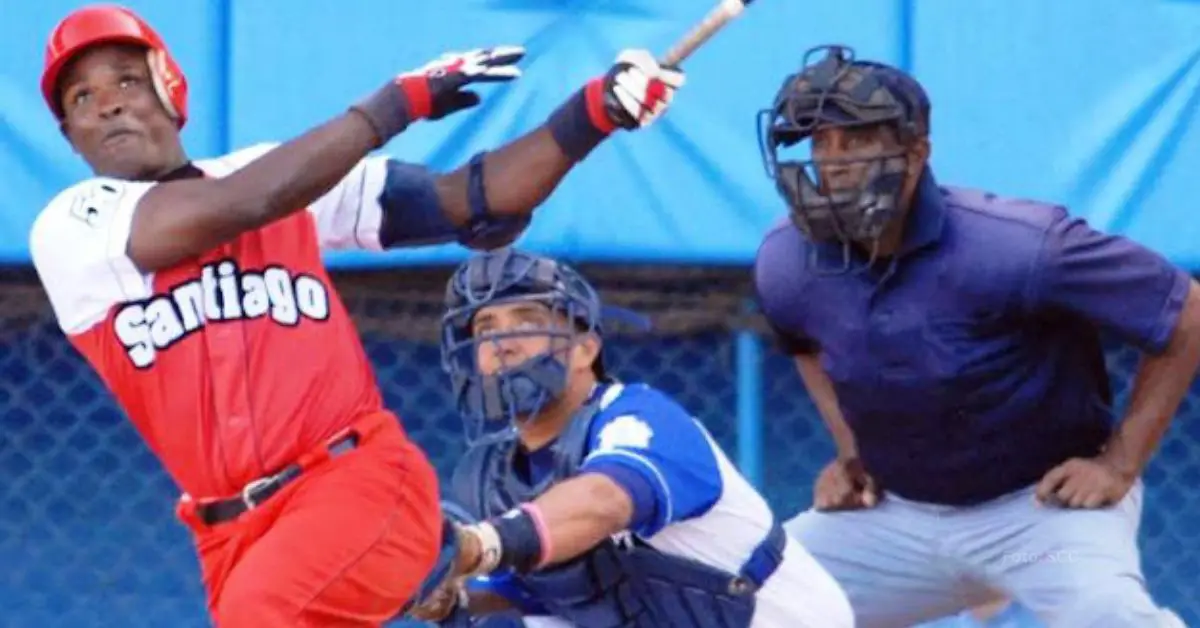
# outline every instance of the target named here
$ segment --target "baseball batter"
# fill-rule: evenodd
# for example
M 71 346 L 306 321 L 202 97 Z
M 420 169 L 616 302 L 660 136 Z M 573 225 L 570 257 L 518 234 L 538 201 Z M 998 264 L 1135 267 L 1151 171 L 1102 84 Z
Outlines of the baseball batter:
M 607 74 L 588 83 L 536 130 L 445 175 L 369 153 L 420 119 L 436 120 L 480 102 L 468 85 L 514 80 L 523 51 L 515 46 L 447 55 L 418 71 L 400 75 L 349 110 L 285 144 L 255 146 L 213 159 L 191 161 L 182 150 L 179 131 L 187 121 L 187 83 L 160 37 L 142 19 L 125 9 L 104 5 L 74 11 L 55 28 L 49 40 L 41 89 L 65 136 L 96 174 L 56 196 L 36 219 L 30 238 L 32 258 L 62 330 L 102 378 L 183 493 L 178 513 L 194 532 L 211 614 L 221 627 L 375 626 L 397 614 L 434 562 L 443 536 L 436 478 L 425 457 L 406 437 L 397 418 L 386 410 L 356 332 L 321 263 L 322 249 L 381 249 L 451 241 L 486 248 L 511 241 L 569 169 L 618 127 L 637 129 L 663 112 L 683 76 L 662 73 L 647 53 L 626 52 Z
M 1150 627 L 1182 625 L 1172 613 L 1157 607 L 1143 581 L 1136 541 L 1143 494 L 1140 477 L 1200 365 L 1200 293 L 1188 275 L 1129 239 L 1102 234 L 1057 205 L 938 185 L 929 164 L 930 102 L 917 81 L 893 67 L 855 59 L 847 48 L 826 47 L 807 56 L 801 70 L 788 78 L 763 118 L 764 147 L 778 189 L 790 208 L 790 219 L 767 234 L 756 257 L 755 278 L 762 309 L 796 359 L 800 374 L 837 443 L 838 455 L 816 480 L 815 508 L 788 522 L 788 530 L 826 566 L 847 591 L 860 627 L 905 626 L 952 613 L 976 601 L 989 585 L 1010 595 L 1052 626 Z M 1098 330 L 1107 329 L 1144 352 L 1127 413 L 1117 421 Z
M 645 384 L 623 384 L 606 376 L 602 360 L 602 306 L 596 291 L 581 275 L 563 263 L 507 249 L 479 256 L 461 265 L 449 283 L 443 329 L 443 353 L 458 404 L 476 442 L 457 466 L 449 494 L 477 522 L 463 528 L 459 575 L 487 575 L 473 582 L 459 612 L 480 617 L 501 608 L 517 608 L 532 627 L 535 617 L 554 617 L 557 624 L 594 628 L 638 627 L 709 628 L 835 628 L 853 625 L 848 601 L 828 573 L 794 540 L 790 540 L 760 494 L 736 470 L 702 425 L 674 400 Z M 434 600 L 417 610 L 419 616 L 443 619 L 450 607 Z

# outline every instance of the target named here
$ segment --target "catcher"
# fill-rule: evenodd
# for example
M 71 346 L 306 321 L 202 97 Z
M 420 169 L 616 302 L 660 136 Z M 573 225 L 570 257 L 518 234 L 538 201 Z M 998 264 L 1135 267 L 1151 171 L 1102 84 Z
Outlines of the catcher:
M 516 251 L 504 250 L 477 256 L 459 267 L 449 282 L 443 326 L 443 358 L 472 446 L 456 468 L 450 489 L 451 500 L 463 508 L 461 519 L 479 521 L 460 526 L 456 563 L 441 586 L 411 613 L 413 617 L 452 623 L 512 608 L 524 615 L 595 628 L 630 626 L 696 628 L 852 626 L 851 611 L 842 590 L 800 545 L 787 537 L 765 501 L 732 465 L 701 424 L 673 399 L 645 384 L 623 384 L 606 376 L 602 358 L 601 302 L 592 286 L 568 265 Z

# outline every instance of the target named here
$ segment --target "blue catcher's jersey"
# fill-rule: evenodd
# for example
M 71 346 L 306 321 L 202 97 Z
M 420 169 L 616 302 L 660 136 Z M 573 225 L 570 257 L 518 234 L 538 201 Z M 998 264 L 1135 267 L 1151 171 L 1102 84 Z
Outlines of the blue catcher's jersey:
M 603 473 L 627 490 L 634 503 L 634 514 L 628 530 L 614 537 L 616 544 L 629 544 L 635 539 L 665 554 L 687 558 L 736 575 L 771 530 L 776 519 L 765 500 L 734 467 L 704 427 L 673 399 L 646 384 L 602 384 L 594 394 L 600 396 L 587 428 L 586 443 L 578 473 Z M 844 610 L 848 618 L 848 608 L 841 590 L 800 545 L 789 539 L 785 542 L 782 562 L 758 592 L 753 626 L 837 626 Z M 531 616 L 546 612 L 517 576 L 495 575 L 475 581 L 469 586 L 499 594 Z M 534 485 L 556 473 L 557 456 L 549 445 L 531 453 L 519 452 L 513 466 L 524 482 Z

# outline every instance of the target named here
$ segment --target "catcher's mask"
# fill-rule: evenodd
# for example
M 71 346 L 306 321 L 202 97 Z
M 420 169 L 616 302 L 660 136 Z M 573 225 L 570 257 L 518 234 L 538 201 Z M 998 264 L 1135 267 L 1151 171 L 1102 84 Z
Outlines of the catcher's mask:
M 467 440 L 471 444 L 513 437 L 521 421 L 536 421 L 542 407 L 562 394 L 567 384 L 569 351 L 590 335 L 601 336 L 601 319 L 611 315 L 645 327 L 646 320 L 633 312 L 603 307 L 595 289 L 571 267 L 557 261 L 506 248 L 479 255 L 463 263 L 450 278 L 446 294 L 446 312 L 442 320 L 442 361 L 444 370 L 450 375 L 456 407 L 463 419 Z M 514 330 L 483 330 L 478 336 L 474 332 L 475 317 L 486 308 L 517 303 L 534 304 L 549 311 L 548 325 L 521 324 Z M 546 349 L 536 355 L 526 356 L 519 363 L 503 364 L 497 372 L 485 374 L 480 368 L 478 356 L 486 343 L 496 343 L 494 349 L 513 338 L 548 338 Z M 592 365 L 598 380 L 607 379 L 600 356 Z
M 760 144 L 767 172 L 788 204 L 793 223 L 814 243 L 841 245 L 843 265 L 835 271 L 845 272 L 851 268 L 851 242 L 866 245 L 872 252 L 868 264 L 875 259 L 878 242 L 888 225 L 902 213 L 900 194 L 907 178 L 909 148 L 914 139 L 928 134 L 929 101 L 920 86 L 903 72 L 881 64 L 856 60 L 850 47 L 820 46 L 806 51 L 801 71 L 786 78 L 771 108 L 760 111 L 758 121 Z M 866 127 L 893 129 L 898 146 L 863 156 L 818 159 L 812 152 L 812 135 L 820 129 Z M 838 171 L 858 174 L 845 181 L 829 174 Z M 826 53 L 818 62 L 811 59 L 820 52 Z

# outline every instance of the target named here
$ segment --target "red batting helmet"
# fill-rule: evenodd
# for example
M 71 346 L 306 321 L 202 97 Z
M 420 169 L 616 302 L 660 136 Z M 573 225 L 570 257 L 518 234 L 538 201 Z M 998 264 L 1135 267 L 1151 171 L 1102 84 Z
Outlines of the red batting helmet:
M 67 63 L 88 47 L 104 43 L 127 43 L 145 46 L 148 50 L 148 63 L 155 89 L 167 111 L 182 128 L 187 118 L 187 82 L 177 63 L 170 54 L 160 36 L 140 17 L 126 8 L 113 5 L 92 5 L 71 13 L 56 26 L 48 41 L 41 84 L 43 95 L 52 112 L 61 120 L 64 115 L 58 92 L 59 75 Z

